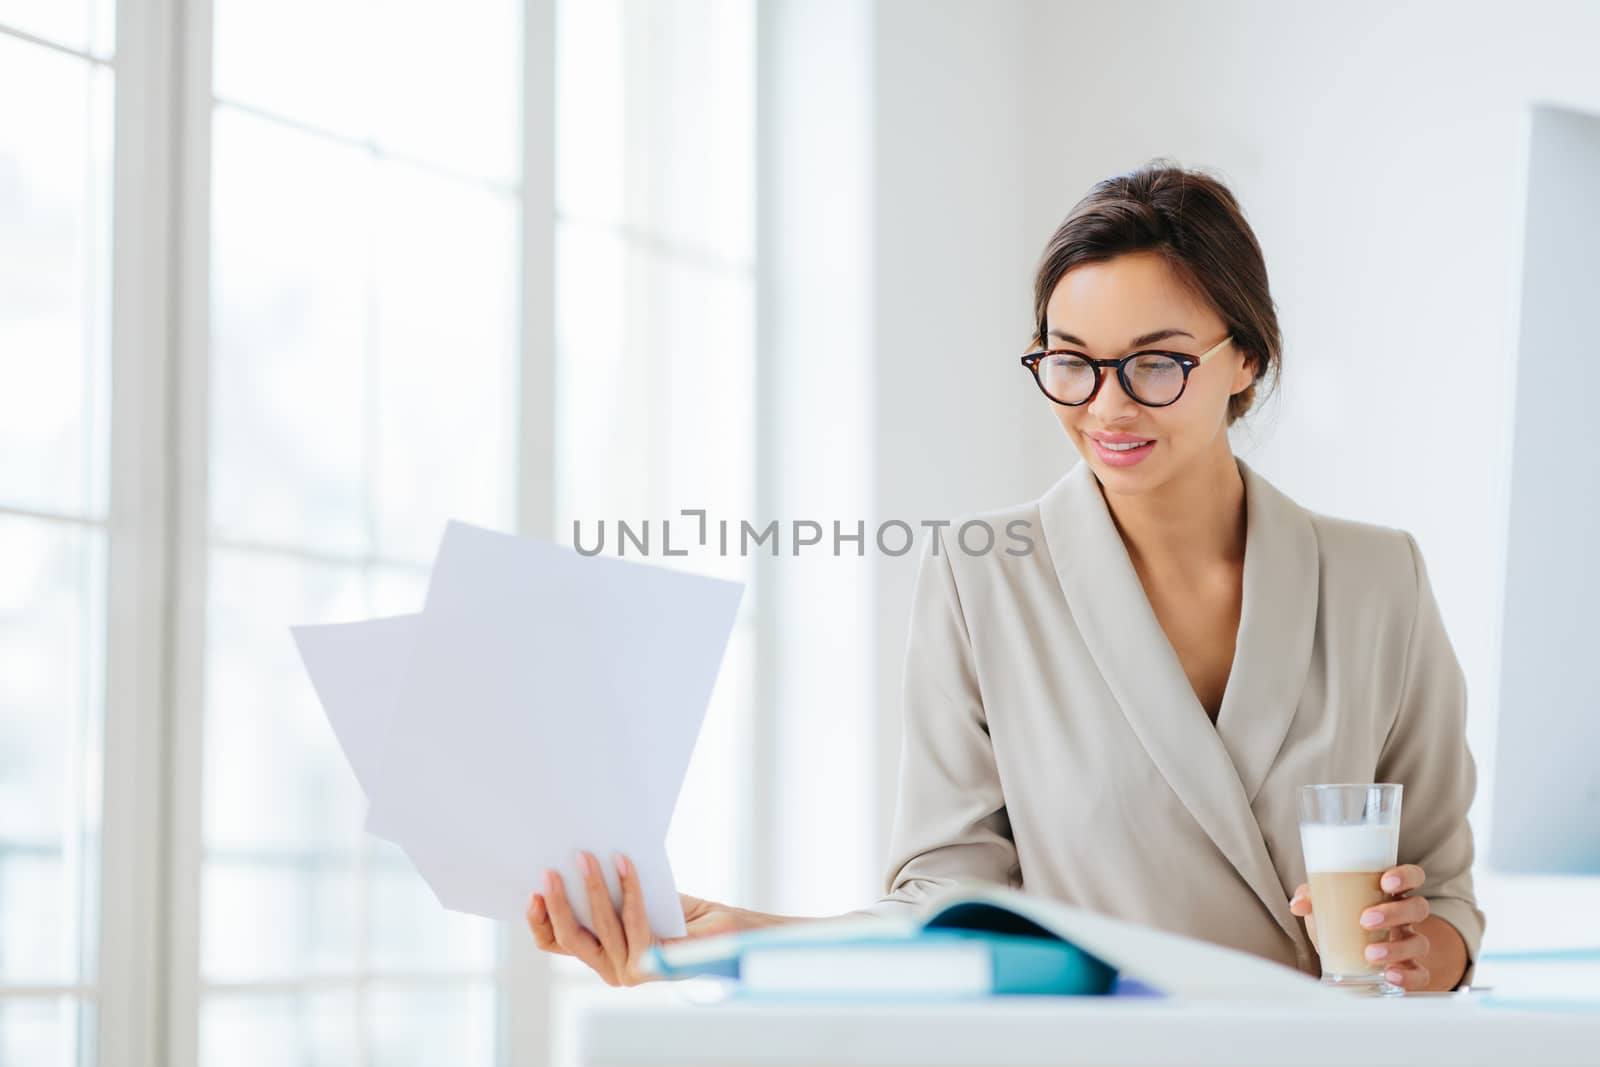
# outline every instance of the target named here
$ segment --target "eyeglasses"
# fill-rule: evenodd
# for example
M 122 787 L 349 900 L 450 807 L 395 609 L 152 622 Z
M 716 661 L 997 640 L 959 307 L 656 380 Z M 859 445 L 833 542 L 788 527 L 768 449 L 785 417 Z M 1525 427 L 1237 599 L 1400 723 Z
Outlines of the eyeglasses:
M 1231 340 L 1231 333 L 1199 356 L 1159 350 L 1142 350 L 1117 359 L 1094 359 L 1077 350 L 1061 349 L 1034 351 L 1021 355 L 1021 362 L 1032 374 L 1041 391 L 1053 402 L 1068 406 L 1078 406 L 1090 402 L 1101 388 L 1104 369 L 1115 367 L 1121 386 L 1128 396 L 1144 406 L 1163 407 L 1176 402 L 1183 395 L 1189 373 Z

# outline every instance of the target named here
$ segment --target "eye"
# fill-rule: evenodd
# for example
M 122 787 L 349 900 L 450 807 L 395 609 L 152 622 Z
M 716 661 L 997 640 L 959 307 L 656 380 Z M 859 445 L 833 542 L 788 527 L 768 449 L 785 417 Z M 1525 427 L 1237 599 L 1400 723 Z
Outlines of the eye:
M 1085 358 L 1078 354 L 1062 353 L 1050 357 L 1050 366 L 1074 371 L 1088 368 L 1088 364 Z
M 1138 376 L 1145 378 L 1155 378 L 1181 374 L 1181 367 L 1177 360 L 1168 355 L 1152 353 L 1141 355 L 1132 360 L 1130 369 Z

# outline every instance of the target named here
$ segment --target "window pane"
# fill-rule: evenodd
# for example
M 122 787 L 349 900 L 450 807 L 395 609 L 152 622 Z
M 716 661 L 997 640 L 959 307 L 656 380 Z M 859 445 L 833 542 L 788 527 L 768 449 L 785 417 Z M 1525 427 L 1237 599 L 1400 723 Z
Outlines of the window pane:
M 67 47 L 109 59 L 113 44 L 115 29 L 115 14 L 113 0 L 0 0 L 0 24 Z
M 357 618 L 365 611 L 364 591 L 359 569 L 219 549 L 212 554 L 207 658 L 203 828 L 206 857 L 203 879 L 202 973 L 208 980 L 278 978 L 301 973 L 347 973 L 355 968 L 360 886 L 356 868 L 364 801 L 298 662 L 288 628 L 291 624 Z
M 95 1062 L 95 1013 L 92 1005 L 76 998 L 42 998 L 0 999 L 0 1064 L 33 1067 L 84 1067 Z
M 212 494 L 219 536 L 429 563 L 448 516 L 506 529 L 514 520 L 515 485 L 508 477 L 516 444 L 520 210 L 514 197 L 392 163 L 223 108 L 217 116 L 216 151 Z
M 213 86 L 217 97 L 355 139 L 369 137 L 374 101 L 380 90 L 362 69 L 372 38 L 377 0 L 215 0 L 213 7 Z
M 92 983 L 95 979 L 94 918 L 98 882 L 99 760 L 103 678 L 104 534 L 68 524 L 0 516 L 0 668 L 0 983 Z
M 372 475 L 376 497 L 378 553 L 385 558 L 431 563 L 448 517 L 508 530 L 515 524 L 515 485 L 506 473 L 514 468 L 518 399 L 518 332 L 520 212 L 515 197 L 427 174 L 406 165 L 386 164 L 379 167 L 377 244 L 376 377 L 376 461 Z
M 497 926 L 491 921 L 442 909 L 426 884 L 414 872 L 403 852 L 389 843 L 370 838 L 370 891 L 368 916 L 371 965 L 378 970 L 411 973 L 433 970 L 454 973 L 474 971 L 489 973 L 495 964 Z
M 651 145 L 653 166 L 628 168 L 637 223 L 676 247 L 699 251 L 729 263 L 748 264 L 754 252 L 754 4 L 749 0 L 631 0 L 648 29 L 631 39 L 646 53 L 653 77 L 643 96 L 644 122 L 633 127 Z
M 307 990 L 290 993 L 211 992 L 203 997 L 201 1008 L 199 1061 L 205 1067 L 347 1067 L 358 1062 L 355 993 L 346 990 L 318 991 Z
M 598 519 L 643 518 L 650 503 L 651 470 L 649 458 L 649 357 L 653 347 L 647 324 L 653 319 L 639 259 L 616 233 L 589 225 L 563 224 L 557 230 L 556 264 L 557 404 L 555 433 L 560 466 L 557 475 L 558 540 L 570 542 L 573 519 L 580 519 L 591 537 Z
M 456 172 L 506 184 L 517 182 L 520 172 L 520 141 L 522 20 L 519 0 L 462 0 L 446 7 L 423 0 L 216 0 L 214 20 L 215 91 L 220 98 Z M 284 58 L 293 56 L 293 76 L 286 76 Z
M 556 52 L 557 151 L 555 160 L 557 209 L 566 215 L 614 223 L 625 220 L 625 147 L 637 150 L 626 139 L 624 94 L 627 84 L 622 28 L 623 0 L 561 0 L 557 6 L 559 45 Z
M 432 559 L 427 566 L 375 566 L 368 569 L 369 587 L 368 613 L 373 617 L 420 612 L 424 605 Z
M 371 221 L 369 206 L 374 165 L 368 155 L 221 108 L 214 121 L 212 337 L 211 503 L 214 529 L 225 537 L 357 554 L 370 548 L 362 481 L 368 460 L 363 424 L 369 387 Z
M 497 1035 L 494 987 L 485 981 L 463 989 L 373 990 L 369 1011 L 371 1063 L 377 1067 L 431 1067 L 441 1064 L 463 1067 L 494 1064 L 496 1057 Z
M 8 106 L 0 130 L 0 249 L 0 361 L 0 455 L 28 459 L 0 464 L 0 505 L 97 517 L 104 514 L 108 319 L 106 281 L 109 265 L 111 73 L 105 68 L 0 35 L 0 100 L 29 102 L 27 106 Z
M 557 61 L 557 205 L 566 216 L 617 225 L 648 236 L 681 253 L 728 265 L 748 265 L 754 254 L 754 4 L 745 0 L 564 0 L 558 7 L 560 43 Z
M 754 282 L 751 276 L 711 272 L 670 257 L 647 256 L 642 266 L 652 291 L 659 294 L 654 356 L 659 368 L 653 393 L 660 410 L 658 473 L 662 504 L 670 512 L 699 507 L 734 520 L 754 517 L 755 349 L 754 326 Z M 722 576 L 746 581 L 754 570 L 750 560 L 733 554 L 704 561 Z
M 380 88 L 371 135 L 386 150 L 502 184 L 520 181 L 522 143 L 520 127 L 522 109 L 521 64 L 523 29 L 521 0 L 455 0 L 446 8 L 432 0 L 383 0 L 368 53 L 376 62 L 371 76 Z M 424 71 L 450 70 L 448 78 L 420 76 Z

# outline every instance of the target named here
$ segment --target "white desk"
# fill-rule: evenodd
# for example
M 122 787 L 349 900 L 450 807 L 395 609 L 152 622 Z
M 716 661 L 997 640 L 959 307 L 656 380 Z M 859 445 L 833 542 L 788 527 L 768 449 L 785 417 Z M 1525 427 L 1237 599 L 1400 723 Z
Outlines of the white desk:
M 1600 1066 L 1600 1013 L 1536 1012 L 1484 1004 L 1481 994 L 1423 994 L 1385 1000 L 1352 998 L 1312 1009 L 1260 1003 L 1189 1003 L 1111 998 L 1007 998 L 942 1005 L 687 1003 L 655 983 L 591 1003 L 578 1014 L 577 1050 L 583 1067 L 959 1067 L 1039 1067 L 1183 1064 L 1222 1067 L 1370 1067 L 1437 1063 L 1460 1067 L 1520 1064 Z

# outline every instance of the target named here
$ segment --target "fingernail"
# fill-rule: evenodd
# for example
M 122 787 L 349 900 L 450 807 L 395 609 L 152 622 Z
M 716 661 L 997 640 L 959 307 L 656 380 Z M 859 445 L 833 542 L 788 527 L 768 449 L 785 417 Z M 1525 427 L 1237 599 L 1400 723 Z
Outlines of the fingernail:
M 1391 969 L 1385 973 L 1386 980 L 1392 984 L 1399 985 L 1403 982 L 1403 974 L 1398 970 Z
M 587 877 L 593 877 L 596 872 L 593 859 L 585 852 L 578 853 L 578 864 L 582 873 Z
M 1361 917 L 1360 921 L 1362 926 L 1370 928 L 1378 926 L 1383 920 L 1382 913 L 1377 911 L 1366 911 Z
M 1389 952 L 1384 945 L 1371 945 L 1366 950 L 1366 955 L 1369 960 L 1379 960 L 1385 958 Z
M 1385 877 L 1382 881 L 1382 888 L 1387 891 L 1393 891 L 1399 888 L 1401 883 L 1399 877 L 1392 875 Z
M 629 876 L 629 865 L 626 857 L 620 854 L 617 854 L 615 864 L 619 877 L 626 878 Z

